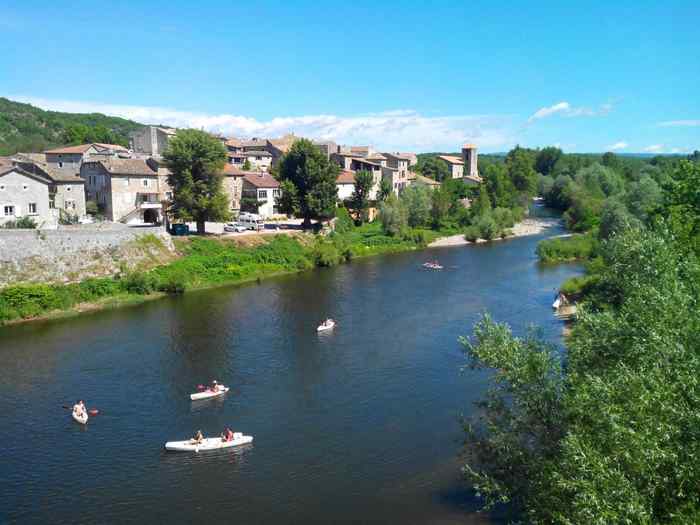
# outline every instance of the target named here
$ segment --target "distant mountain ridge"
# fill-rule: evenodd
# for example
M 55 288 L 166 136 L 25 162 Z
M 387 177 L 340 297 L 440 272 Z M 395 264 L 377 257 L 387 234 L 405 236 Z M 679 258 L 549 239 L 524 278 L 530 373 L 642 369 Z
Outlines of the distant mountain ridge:
M 117 117 L 112 117 L 97 113 L 84 114 L 49 111 L 27 104 L 0 97 L 0 155 L 14 154 L 19 151 L 28 152 L 37 152 L 54 147 L 94 142 L 119 144 L 128 147 L 130 132 L 142 128 L 143 124 Z

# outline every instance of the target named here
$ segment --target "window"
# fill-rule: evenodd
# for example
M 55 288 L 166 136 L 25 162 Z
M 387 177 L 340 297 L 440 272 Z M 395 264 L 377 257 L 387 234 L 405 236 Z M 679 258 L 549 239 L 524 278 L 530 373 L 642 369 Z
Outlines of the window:
M 171 201 L 173 197 L 173 193 L 171 192 L 167 192 L 165 193 L 166 197 L 166 200 Z
M 0 191 L 4 191 L 5 189 L 5 185 L 0 185 Z
M 265 190 L 258 190 L 257 195 L 258 199 L 266 199 L 267 197 L 267 191 Z
M 275 197 L 276 198 L 281 196 L 281 192 L 279 188 L 275 188 L 277 189 L 273 189 L 273 197 Z
M 64 208 L 65 206 L 65 210 L 74 210 L 75 208 L 75 201 L 73 200 L 66 200 L 65 203 Z
M 27 184 L 23 184 L 22 187 L 23 191 L 27 191 L 28 190 L 28 186 Z
M 5 205 L 4 208 L 4 214 L 6 217 L 10 216 L 14 216 L 15 212 L 15 210 L 14 206 L 10 205 Z
M 149 185 L 149 180 L 147 179 L 143 179 L 143 185 L 144 187 L 148 187 Z
M 261 161 L 259 160 L 262 160 L 262 156 L 257 156 L 256 155 L 255 160 Z
M 36 215 L 37 213 L 37 204 L 35 203 L 29 203 L 28 206 L 28 213 L 31 215 Z
M 72 189 L 73 188 L 69 185 L 67 185 L 66 188 L 66 192 L 70 192 Z

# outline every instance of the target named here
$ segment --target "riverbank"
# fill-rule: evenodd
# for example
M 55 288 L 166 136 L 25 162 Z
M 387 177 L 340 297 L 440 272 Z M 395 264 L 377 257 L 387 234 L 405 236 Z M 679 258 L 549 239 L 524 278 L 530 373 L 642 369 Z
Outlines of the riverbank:
M 257 239 L 248 238 L 243 242 L 228 238 L 198 238 L 174 239 L 179 258 L 146 272 L 119 273 L 113 277 L 93 279 L 71 284 L 23 284 L 0 289 L 0 326 L 4 325 L 75 316 L 83 313 L 138 304 L 166 296 L 197 290 L 242 284 L 284 274 L 297 273 L 317 267 L 329 267 L 363 257 L 416 250 L 437 245 L 453 245 L 468 244 L 462 234 L 436 239 L 441 233 L 430 230 L 413 230 L 402 236 L 387 236 L 375 222 L 341 234 L 324 237 L 301 233 L 287 234 Z M 557 222 L 550 219 L 527 219 L 513 228 L 513 237 L 540 233 Z
M 458 246 L 496 241 L 501 240 L 519 237 L 539 234 L 549 228 L 561 223 L 561 219 L 543 218 L 528 218 L 516 224 L 511 229 L 511 234 L 504 237 L 500 237 L 491 241 L 480 239 L 474 242 L 466 240 L 464 234 L 453 235 L 437 239 L 428 245 L 430 247 L 443 247 Z

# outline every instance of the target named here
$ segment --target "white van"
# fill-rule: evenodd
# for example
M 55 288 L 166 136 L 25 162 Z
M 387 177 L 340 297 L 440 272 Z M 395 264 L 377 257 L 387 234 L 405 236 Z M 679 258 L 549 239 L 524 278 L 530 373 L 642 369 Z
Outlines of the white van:
M 258 231 L 264 229 L 264 221 L 259 215 L 246 212 L 244 212 L 239 215 L 238 223 L 242 225 L 248 229 Z

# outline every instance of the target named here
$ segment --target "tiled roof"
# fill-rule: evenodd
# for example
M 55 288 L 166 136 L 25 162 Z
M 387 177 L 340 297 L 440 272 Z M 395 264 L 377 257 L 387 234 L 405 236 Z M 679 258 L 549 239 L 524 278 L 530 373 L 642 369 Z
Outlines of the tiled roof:
M 355 172 L 347 170 L 343 170 L 336 178 L 336 184 L 355 184 Z
M 467 175 L 462 178 L 469 180 L 470 180 L 474 182 L 479 183 L 483 182 L 483 179 L 478 175 L 474 176 L 470 175 Z
M 91 148 L 93 147 L 93 144 L 82 144 L 84 145 L 70 146 L 48 150 L 43 153 L 56 154 L 83 154 Z
M 225 176 L 239 176 L 241 177 L 247 174 L 252 174 L 257 172 L 247 171 L 243 170 L 232 164 L 228 163 L 225 164 L 223 172 Z
M 256 187 L 261 188 L 276 188 L 280 186 L 279 182 L 275 179 L 269 173 L 263 172 L 255 173 L 247 172 L 244 176 L 244 181 Z
M 128 149 L 120 145 L 113 144 L 95 143 L 94 142 L 94 146 L 95 146 L 102 149 L 106 149 L 120 151 L 128 151 Z
M 463 161 L 461 157 L 445 155 L 440 155 L 437 157 L 451 164 L 459 165 L 463 165 Z
M 403 160 L 410 161 L 412 157 L 408 154 L 402 153 L 390 153 L 386 152 L 382 154 L 388 158 L 393 158 Z
M 157 172 L 143 159 L 131 159 L 112 158 L 108 159 L 102 159 L 95 162 L 102 165 L 105 170 L 111 174 L 118 175 L 156 176 Z
M 430 186 L 440 186 L 440 183 L 434 180 L 419 174 L 416 174 L 415 181 L 418 184 L 422 184 Z
M 121 145 L 98 143 L 91 143 L 74 146 L 69 146 L 45 151 L 44 153 L 57 154 L 83 154 L 93 147 L 97 150 L 129 151 Z
M 354 162 L 355 161 L 365 164 L 371 165 L 377 167 L 381 167 L 381 165 L 377 163 L 368 160 L 362 157 L 353 156 L 352 158 Z
M 63 170 L 56 169 L 45 163 L 33 160 L 24 154 L 20 154 L 14 159 L 14 163 L 20 167 L 25 171 L 36 174 L 49 179 L 53 182 L 62 182 L 80 184 L 82 184 L 86 181 L 73 173 L 68 173 Z
M 39 181 L 45 184 L 50 184 L 52 181 L 48 178 L 40 173 L 31 172 L 26 170 L 19 166 L 12 164 L 0 163 L 0 177 L 13 172 L 21 174 Z

